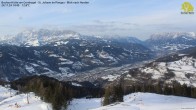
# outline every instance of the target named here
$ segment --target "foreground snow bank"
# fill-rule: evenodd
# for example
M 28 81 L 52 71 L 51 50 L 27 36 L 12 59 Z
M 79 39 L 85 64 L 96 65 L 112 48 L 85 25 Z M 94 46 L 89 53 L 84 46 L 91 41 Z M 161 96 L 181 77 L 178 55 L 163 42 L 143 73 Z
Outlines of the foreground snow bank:
M 88 99 L 83 98 L 79 99 L 73 99 L 67 109 L 68 110 L 87 110 L 95 108 L 101 107 L 101 98 L 94 98 Z
M 95 109 L 90 109 L 93 110 L 173 110 L 190 109 L 196 109 L 196 99 L 181 97 L 175 96 L 171 96 L 161 95 L 150 93 L 135 93 L 128 95 L 124 97 L 124 102 L 113 104 L 107 106 L 103 106 L 99 108 Z
M 36 97 L 34 93 L 29 93 L 28 97 L 29 101 L 29 105 L 27 102 L 27 96 L 28 95 L 24 94 L 15 95 L 17 91 L 11 90 L 8 88 L 7 88 L 0 86 L 0 110 L 11 110 L 15 109 L 20 110 L 52 110 L 52 108 L 50 104 L 44 102 L 40 99 L 41 98 L 37 96 Z

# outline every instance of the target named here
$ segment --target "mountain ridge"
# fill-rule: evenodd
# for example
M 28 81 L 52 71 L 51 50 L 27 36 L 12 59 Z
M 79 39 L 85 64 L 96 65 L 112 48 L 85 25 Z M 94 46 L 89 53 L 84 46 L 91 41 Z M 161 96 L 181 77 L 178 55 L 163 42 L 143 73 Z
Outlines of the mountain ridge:
M 153 58 L 153 55 L 150 49 L 147 48 L 142 45 L 133 43 L 125 42 L 118 42 L 118 40 L 105 41 L 105 40 L 94 38 L 89 39 L 81 38 L 83 39 L 68 38 L 70 39 L 62 40 L 57 42 L 53 42 L 42 46 L 28 47 L 23 46 L 5 45 L 0 45 L 0 74 L 1 78 L 9 80 L 13 80 L 22 76 L 24 76 L 44 74 L 60 79 L 64 77 L 70 77 L 78 72 L 89 70 L 98 67 L 111 67 L 134 62 L 139 61 L 147 60 Z

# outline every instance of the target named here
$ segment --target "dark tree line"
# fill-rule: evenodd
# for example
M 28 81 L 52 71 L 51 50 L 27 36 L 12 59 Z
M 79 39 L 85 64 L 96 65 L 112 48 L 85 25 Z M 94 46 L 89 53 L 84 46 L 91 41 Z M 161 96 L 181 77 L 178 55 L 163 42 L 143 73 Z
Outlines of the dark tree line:
M 160 82 L 156 83 L 158 84 L 148 84 L 150 83 L 144 84 L 135 84 L 128 86 L 124 86 L 123 84 L 108 86 L 105 90 L 104 98 L 102 102 L 103 105 L 106 105 L 111 104 L 117 102 L 122 102 L 123 100 L 123 95 L 124 95 L 136 92 L 145 92 L 161 94 L 168 95 L 182 96 L 187 97 L 196 98 L 196 88 L 194 87 L 188 86 L 185 84 L 181 85 L 181 84 L 177 82 L 173 82 L 172 84 L 164 84 Z
M 9 83 L 6 82 L 1 80 L 0 81 L 0 85 L 4 85 L 3 86 Z
M 30 77 L 24 78 L 11 82 L 11 88 L 16 89 L 22 92 L 33 92 L 37 95 L 41 97 L 41 99 L 52 104 L 54 110 L 59 110 L 63 107 L 64 108 L 66 108 L 72 98 L 77 98 L 89 96 L 94 97 L 101 97 L 103 93 L 103 90 L 99 88 L 91 87 L 79 87 L 73 86 L 67 83 L 58 81 L 58 80 L 44 76 L 34 76 Z
M 70 85 L 70 83 L 58 81 L 58 80 L 44 76 L 33 76 L 29 77 L 23 78 L 17 80 L 10 83 L 12 89 L 16 89 L 20 91 L 21 92 L 33 92 L 37 95 L 41 97 L 41 99 L 52 104 L 54 110 L 59 110 L 63 107 L 66 108 L 69 103 L 72 99 L 72 98 L 89 97 L 100 97 L 104 96 L 104 100 L 102 102 L 103 105 L 106 105 L 117 102 L 122 102 L 123 100 L 123 95 L 124 95 L 136 92 L 144 92 L 155 93 L 159 94 L 172 95 L 188 97 L 196 98 L 196 88 L 194 87 L 188 86 L 185 84 L 181 85 L 181 84 L 177 82 L 173 82 L 172 84 L 164 84 L 163 82 L 153 83 L 154 82 L 148 83 L 138 84 L 134 84 L 127 86 L 124 85 L 124 81 L 122 79 L 119 84 L 115 84 L 108 86 L 107 86 L 104 91 L 102 88 L 90 87 L 79 87 Z
M 188 86 L 185 84 L 181 85 L 181 84 L 177 82 L 173 82 L 172 84 L 162 84 L 158 82 L 158 84 L 140 84 L 136 85 L 126 86 L 122 87 L 124 88 L 124 94 L 127 94 L 137 92 L 145 92 L 154 93 L 168 95 L 182 96 L 187 97 L 196 98 L 196 88 L 194 87 Z
M 103 106 L 108 105 L 115 102 L 123 102 L 123 90 L 121 85 L 111 85 L 113 86 L 109 86 L 105 89 L 104 100 L 102 101 L 102 105 L 105 105 Z

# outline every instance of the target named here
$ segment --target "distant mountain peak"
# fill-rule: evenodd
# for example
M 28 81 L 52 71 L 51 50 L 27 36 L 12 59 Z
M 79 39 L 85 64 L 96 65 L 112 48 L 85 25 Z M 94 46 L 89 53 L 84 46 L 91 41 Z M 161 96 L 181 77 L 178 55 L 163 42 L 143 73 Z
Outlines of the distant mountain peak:
M 174 52 L 188 48 L 196 46 L 196 36 L 195 32 L 169 32 L 167 33 L 158 33 L 151 35 L 150 39 L 146 40 L 146 43 L 150 46 L 152 50 L 156 51 L 160 51 L 157 53 L 162 53 L 162 51 L 165 55 L 165 51 L 167 53 Z
M 70 38 L 79 38 L 80 36 L 80 34 L 76 32 L 67 30 L 57 30 L 41 29 L 37 30 L 33 29 L 29 29 L 25 30 L 12 37 L 11 39 L 4 39 L 3 42 L 5 44 L 17 45 L 19 46 L 23 45 L 28 47 L 29 46 L 38 46 L 43 45 L 48 43 L 57 41 L 62 40 L 64 40 Z
M 151 39 L 155 40 L 162 39 L 174 39 L 182 36 L 189 37 L 196 39 L 196 35 L 195 32 L 166 32 L 164 33 L 156 33 L 151 35 L 150 38 Z
M 56 42 L 61 42 L 68 39 L 81 39 L 92 40 L 101 39 L 101 40 L 110 42 L 111 41 L 122 42 L 120 43 L 125 42 L 137 44 L 142 44 L 144 43 L 140 40 L 134 37 L 128 36 L 111 35 L 103 36 L 99 36 L 93 35 L 95 36 L 90 36 L 82 35 L 76 32 L 68 30 L 62 30 L 40 29 L 27 29 L 17 34 L 12 36 L 11 39 L 9 36 L 9 39 L 5 37 L 2 37 L 2 39 L 0 39 L 0 44 L 6 44 L 13 45 L 30 47 L 33 46 L 40 46 L 53 43 Z

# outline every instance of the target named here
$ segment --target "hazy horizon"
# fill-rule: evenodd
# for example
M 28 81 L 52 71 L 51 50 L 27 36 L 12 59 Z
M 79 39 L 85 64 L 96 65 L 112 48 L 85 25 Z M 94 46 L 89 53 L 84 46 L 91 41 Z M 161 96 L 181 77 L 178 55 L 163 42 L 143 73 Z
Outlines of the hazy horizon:
M 38 31 L 44 29 L 44 30 L 57 31 L 70 31 L 75 32 L 83 36 L 90 36 L 101 37 L 105 38 L 110 37 L 123 37 L 121 38 L 126 37 L 134 37 L 142 41 L 144 41 L 152 37 L 152 35 L 161 34 L 165 34 L 172 33 L 170 34 L 181 33 L 193 33 L 191 32 L 160 32 L 149 34 L 150 35 L 145 37 L 147 38 L 141 38 L 141 36 L 126 35 L 120 35 L 116 34 L 112 35 L 106 35 L 108 34 L 104 35 L 92 34 L 83 34 L 73 30 L 61 29 L 54 29 L 42 28 L 38 29 L 32 28 L 27 28 L 29 29 L 24 29 L 16 33 L 8 34 L 0 36 L 0 40 L 3 40 L 4 39 L 3 37 L 11 38 L 17 36 L 17 35 L 27 31 L 35 31 L 33 32 Z M 194 32 L 195 33 L 196 35 L 196 32 Z M 1 38 L 2 36 L 2 39 Z
M 83 35 L 94 35 L 105 36 L 109 35 L 130 36 L 136 37 L 141 40 L 149 38 L 150 35 L 155 33 L 170 32 L 195 32 L 196 26 L 196 15 L 181 15 L 181 5 L 186 1 L 182 0 L 172 0 L 174 1 L 167 0 L 161 1 L 163 0 L 137 0 L 139 1 L 131 0 L 125 0 L 121 1 L 117 0 L 108 1 L 102 0 L 83 0 L 85 1 L 89 1 L 89 4 L 77 4 L 55 5 L 33 5 L 29 7 L 1 7 L 0 14 L 1 14 L 0 27 L 0 37 L 9 34 L 15 34 L 30 28 L 37 29 L 45 28 L 49 29 L 53 29 L 72 30 L 77 32 Z M 194 6 L 196 6 L 196 0 L 188 0 Z M 9 1 L 13 0 L 6 0 Z M 49 0 L 47 1 L 53 1 Z

